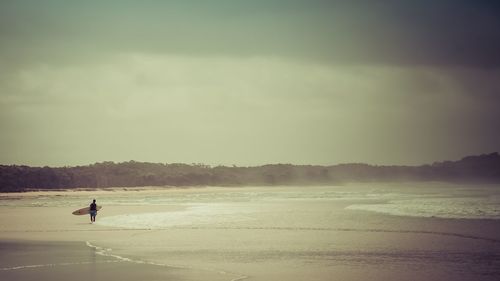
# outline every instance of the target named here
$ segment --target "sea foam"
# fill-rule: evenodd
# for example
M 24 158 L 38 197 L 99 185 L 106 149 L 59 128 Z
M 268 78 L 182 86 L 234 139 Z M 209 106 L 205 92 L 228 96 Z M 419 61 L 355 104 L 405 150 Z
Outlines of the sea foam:
M 230 204 L 198 204 L 189 206 L 184 210 L 180 211 L 162 212 L 155 212 L 132 214 L 128 214 L 105 217 L 98 220 L 96 224 L 113 227 L 137 229 L 159 229 L 168 227 L 183 226 L 196 226 L 211 225 L 222 226 L 231 223 L 250 220 L 252 219 L 249 215 L 251 211 L 243 207 Z
M 485 198 L 420 198 L 401 200 L 392 200 L 386 203 L 380 204 L 356 204 L 346 207 L 346 209 L 353 210 L 363 210 L 400 216 L 423 217 L 454 218 L 452 219 L 500 219 L 500 197 L 493 196 Z

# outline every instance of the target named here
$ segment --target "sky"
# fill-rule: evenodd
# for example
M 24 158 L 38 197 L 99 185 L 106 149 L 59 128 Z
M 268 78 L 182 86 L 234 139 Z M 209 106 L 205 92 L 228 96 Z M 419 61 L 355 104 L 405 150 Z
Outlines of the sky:
M 445 160 L 456 160 L 465 156 L 500 151 L 500 5 L 495 1 L 428 0 L 416 1 L 259 1 L 2 1 L 0 5 L 0 164 L 19 164 L 35 166 L 73 166 L 105 161 L 134 161 L 250 166 L 274 163 L 326 165 L 361 162 L 378 165 L 417 165 Z

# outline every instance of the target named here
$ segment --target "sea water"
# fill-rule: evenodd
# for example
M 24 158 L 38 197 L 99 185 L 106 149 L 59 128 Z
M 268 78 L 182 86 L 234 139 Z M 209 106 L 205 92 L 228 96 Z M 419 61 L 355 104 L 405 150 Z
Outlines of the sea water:
M 500 186 L 492 185 L 455 185 L 428 183 L 418 183 L 416 184 L 371 184 L 340 186 L 316 187 L 307 186 L 299 187 L 213 188 L 205 188 L 185 190 L 176 190 L 172 192 L 151 192 L 147 190 L 131 192 L 111 192 L 93 195 L 91 193 L 86 195 L 66 193 L 55 195 L 49 193 L 33 196 L 11 196 L 7 194 L 0 195 L 0 206 L 59 207 L 71 206 L 76 208 L 88 205 L 94 196 L 98 196 L 98 204 L 105 206 L 166 206 L 170 205 L 185 206 L 184 210 L 171 212 L 159 212 L 110 216 L 100 219 L 98 224 L 110 226 L 138 228 L 158 228 L 175 226 L 250 221 L 252 213 L 260 210 L 252 207 L 256 205 L 284 202 L 348 202 L 346 210 L 373 212 L 390 215 L 414 217 L 428 217 L 462 219 L 500 219 Z
M 17 196 L 6 194 L 0 195 L 0 206 L 44 208 L 51 207 L 80 208 L 89 204 L 95 197 L 102 208 L 95 225 L 88 225 L 88 245 L 109 249 L 102 254 L 109 257 L 121 257 L 150 264 L 163 264 L 189 268 L 236 272 L 235 276 L 249 276 L 255 280 L 331 280 L 332 275 L 341 280 L 498 280 L 500 274 L 500 215 L 500 187 L 492 185 L 458 185 L 427 183 L 393 184 L 330 186 L 217 188 L 211 187 L 203 188 L 127 191 L 117 189 L 110 191 L 49 193 Z

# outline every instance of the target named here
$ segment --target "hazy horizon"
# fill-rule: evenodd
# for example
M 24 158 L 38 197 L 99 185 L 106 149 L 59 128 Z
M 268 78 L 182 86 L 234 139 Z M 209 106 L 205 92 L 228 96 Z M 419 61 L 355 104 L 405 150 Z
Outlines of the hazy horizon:
M 375 166 L 415 167 L 430 165 L 437 163 L 441 163 L 450 161 L 453 162 L 461 160 L 466 157 L 473 156 L 471 157 L 483 156 L 493 154 L 499 152 L 491 152 L 487 153 L 483 153 L 478 155 L 465 155 L 456 159 L 442 159 L 427 163 L 416 164 L 410 165 L 403 165 L 405 164 L 398 165 L 390 163 L 379 163 L 357 162 L 344 162 L 325 164 L 303 163 L 302 164 L 294 163 L 277 162 L 273 163 L 264 163 L 256 165 L 247 165 L 225 164 L 213 163 L 193 162 L 189 163 L 185 162 L 163 162 L 159 161 L 155 162 L 149 161 L 143 161 L 132 159 L 121 161 L 106 160 L 89 163 L 84 163 L 72 165 L 37 165 L 15 164 L 4 164 L 0 163 L 0 165 L 15 165 L 35 167 L 41 167 L 60 168 L 65 167 L 88 166 L 110 162 L 117 164 L 132 162 L 142 163 L 171 165 L 172 164 L 200 165 L 205 165 L 210 167 L 225 166 L 233 166 L 241 168 L 245 168 L 258 167 L 269 165 L 276 165 L 313 166 L 331 166 L 344 165 L 359 164 L 363 165 L 365 164 Z
M 33 166 L 73 166 L 105 161 L 121 162 L 130 160 L 160 163 L 201 163 L 212 165 L 254 166 L 276 163 L 327 165 L 358 162 L 383 165 L 418 165 L 500 151 L 500 52 L 500 4 L 488 1 L 445 1 L 429 1 L 188 1 L 95 1 L 77 2 L 55 1 L 1 1 L 0 9 L 0 164 L 21 164 Z

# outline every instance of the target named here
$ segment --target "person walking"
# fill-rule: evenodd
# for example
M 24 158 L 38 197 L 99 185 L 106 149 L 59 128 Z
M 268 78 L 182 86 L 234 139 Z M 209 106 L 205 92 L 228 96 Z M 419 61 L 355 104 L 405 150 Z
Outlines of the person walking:
M 95 222 L 95 220 L 97 213 L 97 209 L 96 200 L 94 199 L 92 203 L 90 205 L 90 215 L 91 223 Z

